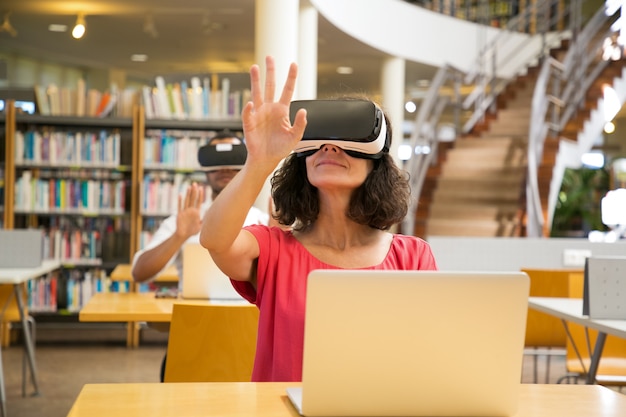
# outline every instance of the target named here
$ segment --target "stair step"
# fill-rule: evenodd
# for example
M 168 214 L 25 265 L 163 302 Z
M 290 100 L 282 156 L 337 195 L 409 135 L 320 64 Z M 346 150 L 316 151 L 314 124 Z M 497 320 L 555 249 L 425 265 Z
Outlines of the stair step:
M 497 189 L 493 188 L 487 189 L 483 189 L 477 188 L 473 189 L 448 187 L 449 188 L 439 188 L 433 193 L 432 202 L 451 202 L 461 203 L 466 201 L 469 202 L 515 202 L 519 200 L 521 189 L 521 187 L 510 187 L 506 189 Z
M 518 139 L 508 135 L 496 136 L 495 134 L 487 137 L 482 136 L 480 137 L 474 137 L 462 139 L 455 142 L 455 146 L 448 151 L 461 148 L 492 148 L 503 147 L 505 148 L 513 146 L 521 146 L 525 147 L 527 146 L 526 142 L 520 144 Z
M 453 152 L 449 152 L 446 158 L 446 163 L 458 164 L 462 166 L 467 165 L 477 165 L 491 167 L 497 166 L 504 167 L 526 165 L 526 154 L 521 150 L 496 150 L 485 149 L 481 151 L 480 149 L 472 150 L 465 149 L 463 150 L 457 150 Z
M 460 166 L 453 166 L 446 163 L 442 168 L 440 178 L 466 178 L 470 177 L 478 179 L 483 178 L 492 178 L 496 176 L 503 178 L 522 178 L 525 176 L 527 168 L 526 166 L 490 166 L 472 166 L 468 165 Z
M 497 220 L 503 218 L 512 219 L 516 217 L 519 208 L 517 204 L 506 204 L 492 205 L 474 204 L 456 205 L 444 204 L 433 202 L 430 206 L 430 219 L 440 219 L 463 218 L 467 220 L 483 219 L 488 220 Z
M 438 183 L 437 188 L 433 191 L 436 193 L 441 190 L 479 191 L 498 192 L 498 190 L 506 190 L 519 188 L 521 180 L 519 177 L 486 177 L 481 178 L 441 178 Z
M 516 226 L 514 222 L 509 222 L 501 223 L 497 221 L 475 221 L 469 222 L 463 219 L 461 220 L 433 220 L 428 222 L 427 227 L 427 236 L 471 236 L 482 237 L 505 236 L 512 236 Z

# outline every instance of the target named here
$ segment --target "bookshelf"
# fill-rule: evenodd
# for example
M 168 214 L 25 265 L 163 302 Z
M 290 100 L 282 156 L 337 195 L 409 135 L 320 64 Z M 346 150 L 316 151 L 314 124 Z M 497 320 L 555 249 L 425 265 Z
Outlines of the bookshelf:
M 108 271 L 120 262 L 127 262 L 130 255 L 130 178 L 132 167 L 133 122 L 131 118 L 107 118 L 16 114 L 13 121 L 14 129 L 7 142 L 11 142 L 12 172 L 14 176 L 13 188 L 14 202 L 6 208 L 14 228 L 40 228 L 44 237 L 44 258 L 59 259 L 63 265 L 58 277 L 45 277 L 31 282 L 28 301 L 31 314 L 76 314 L 94 292 L 111 290 L 111 286 L 106 277 Z
M 51 322 L 57 315 L 60 322 L 67 322 L 67 316 L 76 316 L 81 307 L 95 291 L 139 291 L 145 289 L 129 280 L 112 279 L 111 275 L 118 265 L 129 265 L 133 256 L 163 219 L 174 211 L 178 191 L 192 180 L 204 181 L 204 175 L 197 163 L 197 148 L 207 142 L 213 134 L 224 129 L 242 132 L 239 118 L 229 117 L 198 120 L 146 119 L 143 105 L 134 106 L 132 117 L 105 117 L 51 116 L 16 114 L 13 102 L 9 101 L 2 124 L 3 139 L 0 148 L 4 178 L 3 224 L 7 228 L 40 228 L 45 237 L 45 256 L 61 259 L 62 267 L 56 276 L 44 277 L 29 284 L 29 311 L 36 319 Z M 127 344 L 136 346 L 142 326 L 137 323 L 127 323 Z M 147 203 L 154 200 L 164 201 L 163 206 L 154 208 Z

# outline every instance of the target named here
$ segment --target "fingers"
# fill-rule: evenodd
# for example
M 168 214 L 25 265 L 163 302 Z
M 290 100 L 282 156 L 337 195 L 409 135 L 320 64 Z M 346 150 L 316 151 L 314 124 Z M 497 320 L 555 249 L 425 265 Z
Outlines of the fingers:
M 295 135 L 300 138 L 303 138 L 305 128 L 307 124 L 307 117 L 306 119 L 307 114 L 305 109 L 299 109 L 295 115 L 294 122 L 292 126 L 292 130 Z
M 201 206 L 204 200 L 204 196 L 205 188 L 202 186 L 198 186 L 197 189 L 197 195 L 195 207 L 199 209 Z
M 260 69 L 258 65 L 254 64 L 250 70 L 251 94 L 251 99 L 255 106 L 261 106 L 263 98 L 261 93 L 260 82 Z
M 287 78 L 280 98 L 280 102 L 285 105 L 289 105 L 294 94 L 297 75 L 297 63 L 291 63 L 289 69 Z
M 178 211 L 180 212 L 190 207 L 195 208 L 200 208 L 204 200 L 204 188 L 195 182 L 190 185 L 190 186 L 187 190 L 184 199 L 179 194 L 178 201 Z
M 266 56 L 266 66 L 265 89 L 265 102 L 274 102 L 276 84 L 275 86 L 275 72 L 274 59 L 270 56 Z
M 192 183 L 190 187 L 187 190 L 185 197 L 184 206 L 183 208 L 187 208 L 190 207 L 192 197 L 191 192 L 193 188 L 195 185 L 195 183 Z

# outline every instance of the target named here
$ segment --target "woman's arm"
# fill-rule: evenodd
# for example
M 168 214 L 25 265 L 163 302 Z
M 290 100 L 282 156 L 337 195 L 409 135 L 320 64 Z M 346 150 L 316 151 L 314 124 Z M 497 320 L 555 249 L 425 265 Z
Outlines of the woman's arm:
M 269 56 L 266 60 L 267 73 L 264 89 L 260 86 L 259 66 L 255 65 L 250 69 L 251 87 L 251 101 L 246 104 L 242 112 L 243 127 L 248 155 L 244 167 L 222 191 L 214 201 L 204 217 L 200 237 L 200 243 L 209 250 L 217 265 L 232 279 L 246 281 L 255 281 L 252 273 L 254 261 L 258 258 L 259 250 L 256 239 L 242 228 L 246 216 L 259 194 L 268 178 L 283 158 L 290 153 L 302 136 L 306 125 L 306 112 L 299 111 L 292 126 L 289 117 L 289 107 L 295 86 L 297 71 L 297 64 L 291 64 L 286 82 L 279 100 L 274 102 L 275 87 L 274 60 Z

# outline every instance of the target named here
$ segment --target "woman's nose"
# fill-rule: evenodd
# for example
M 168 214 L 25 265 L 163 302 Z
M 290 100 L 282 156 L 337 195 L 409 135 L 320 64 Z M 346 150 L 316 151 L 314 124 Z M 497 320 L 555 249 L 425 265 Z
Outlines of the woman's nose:
M 331 144 L 325 144 L 320 148 L 325 152 L 331 151 L 334 152 L 338 152 L 339 150 L 340 149 L 336 146 Z

